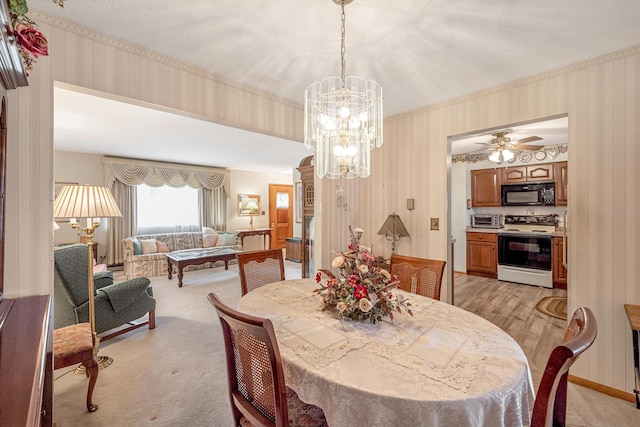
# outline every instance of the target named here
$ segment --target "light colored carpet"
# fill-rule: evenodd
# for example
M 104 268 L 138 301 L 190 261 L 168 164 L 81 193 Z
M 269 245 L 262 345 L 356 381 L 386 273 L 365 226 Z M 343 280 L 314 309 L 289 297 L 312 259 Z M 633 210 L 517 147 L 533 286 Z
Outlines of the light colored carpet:
M 99 408 L 94 414 L 86 411 L 85 401 L 88 382 L 85 377 L 74 373 L 75 366 L 54 371 L 54 421 L 58 427 L 91 426 L 233 426 L 228 396 L 222 335 L 215 311 L 206 298 L 208 292 L 214 292 L 226 302 L 234 307 L 240 296 L 240 283 L 236 265 L 230 265 L 227 272 L 223 267 L 185 272 L 183 288 L 178 288 L 176 278 L 170 281 L 165 277 L 152 278 L 152 286 L 157 302 L 155 331 L 141 328 L 100 344 L 99 354 L 112 357 L 114 361 L 111 366 L 100 371 L 93 397 Z M 299 278 L 301 273 L 299 264 L 286 262 L 286 278 Z
M 205 297 L 210 292 L 214 292 L 233 307 L 240 298 L 240 284 L 236 266 L 232 264 L 226 272 L 223 267 L 184 273 L 184 288 L 178 288 L 176 278 L 170 281 L 165 277 L 152 278 L 152 284 L 157 301 L 157 328 L 152 331 L 142 328 L 103 343 L 99 354 L 111 356 L 115 360 L 109 368 L 100 371 L 94 394 L 94 402 L 100 406 L 97 412 L 87 413 L 85 404 L 87 385 L 85 377 L 73 374 L 74 367 L 54 371 L 54 421 L 59 427 L 82 426 L 197 426 L 233 426 L 228 394 L 222 336 L 215 311 Z M 547 330 L 532 330 L 518 324 L 532 325 L 527 316 L 535 316 L 534 302 L 540 299 L 539 293 L 547 290 L 468 276 L 466 284 L 460 277 L 456 279 L 456 304 L 489 319 L 508 332 L 525 340 L 522 347 L 536 335 L 535 351 L 527 353 L 536 389 L 553 343 L 543 338 L 552 335 L 554 343 L 561 338 L 565 322 L 547 317 L 548 322 L 554 325 L 560 321 L 558 334 L 549 334 Z M 568 426 L 637 426 L 640 413 L 633 404 L 569 383 Z M 521 303 L 530 305 L 529 314 L 515 322 L 513 316 L 491 316 L 482 310 L 488 309 L 492 313 L 509 304 L 496 297 L 506 295 L 522 299 Z M 286 278 L 300 278 L 300 265 L 286 261 Z M 483 287 L 490 288 L 497 284 L 503 286 L 496 292 L 488 292 L 485 299 L 479 297 L 482 280 L 490 282 Z M 532 298 L 523 291 L 535 292 L 538 298 Z

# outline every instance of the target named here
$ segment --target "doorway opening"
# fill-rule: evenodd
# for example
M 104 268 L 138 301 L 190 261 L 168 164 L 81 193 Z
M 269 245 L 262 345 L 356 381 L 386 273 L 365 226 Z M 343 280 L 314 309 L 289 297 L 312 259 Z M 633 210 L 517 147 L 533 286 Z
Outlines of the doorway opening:
M 448 290 L 447 295 L 450 303 L 455 304 L 455 284 L 453 279 L 456 272 L 466 274 L 468 265 L 467 232 L 471 225 L 471 214 L 527 215 L 538 214 L 558 214 L 559 221 L 563 222 L 563 213 L 569 205 L 553 206 L 538 206 L 534 207 L 514 206 L 502 206 L 498 196 L 496 204 L 475 203 L 471 186 L 471 171 L 505 168 L 513 168 L 538 164 L 568 161 L 568 114 L 563 114 L 549 117 L 454 135 L 448 137 L 448 164 L 447 181 L 449 250 L 447 264 Z M 513 155 L 500 158 L 489 159 L 498 149 L 502 138 L 506 138 Z M 496 265 L 497 269 L 497 253 L 495 253 Z

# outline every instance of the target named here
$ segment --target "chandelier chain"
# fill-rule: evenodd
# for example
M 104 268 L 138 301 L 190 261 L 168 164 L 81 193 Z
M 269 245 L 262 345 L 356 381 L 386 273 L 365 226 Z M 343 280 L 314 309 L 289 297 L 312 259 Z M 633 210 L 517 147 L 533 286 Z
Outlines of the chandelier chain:
M 344 12 L 345 3 L 343 0 L 341 3 L 341 62 L 341 76 L 344 88 L 345 82 L 345 54 L 346 50 L 345 45 L 345 10 Z

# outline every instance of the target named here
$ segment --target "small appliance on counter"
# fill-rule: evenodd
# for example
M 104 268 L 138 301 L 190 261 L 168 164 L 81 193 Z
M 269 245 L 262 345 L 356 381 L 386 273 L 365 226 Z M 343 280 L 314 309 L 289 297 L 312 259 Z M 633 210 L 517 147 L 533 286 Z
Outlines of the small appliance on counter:
M 499 214 L 471 214 L 471 228 L 483 228 L 498 229 L 502 227 L 502 222 L 503 215 Z

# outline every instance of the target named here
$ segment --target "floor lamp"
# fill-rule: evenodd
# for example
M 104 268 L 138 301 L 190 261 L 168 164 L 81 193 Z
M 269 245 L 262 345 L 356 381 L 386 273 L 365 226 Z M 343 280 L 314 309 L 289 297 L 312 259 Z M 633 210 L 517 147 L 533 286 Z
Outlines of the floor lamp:
M 122 215 L 109 189 L 105 187 L 86 185 L 68 185 L 63 187 L 55 200 L 53 218 L 69 218 L 71 227 L 84 233 L 88 248 L 88 290 L 90 323 L 94 341 L 94 352 L 97 357 L 99 340 L 96 333 L 95 322 L 95 314 L 93 268 L 93 239 L 95 230 L 100 226 L 100 218 L 121 217 Z M 107 356 L 99 356 L 97 360 L 100 369 L 108 367 L 114 360 Z M 87 225 L 85 229 L 76 222 L 76 218 L 87 218 Z

